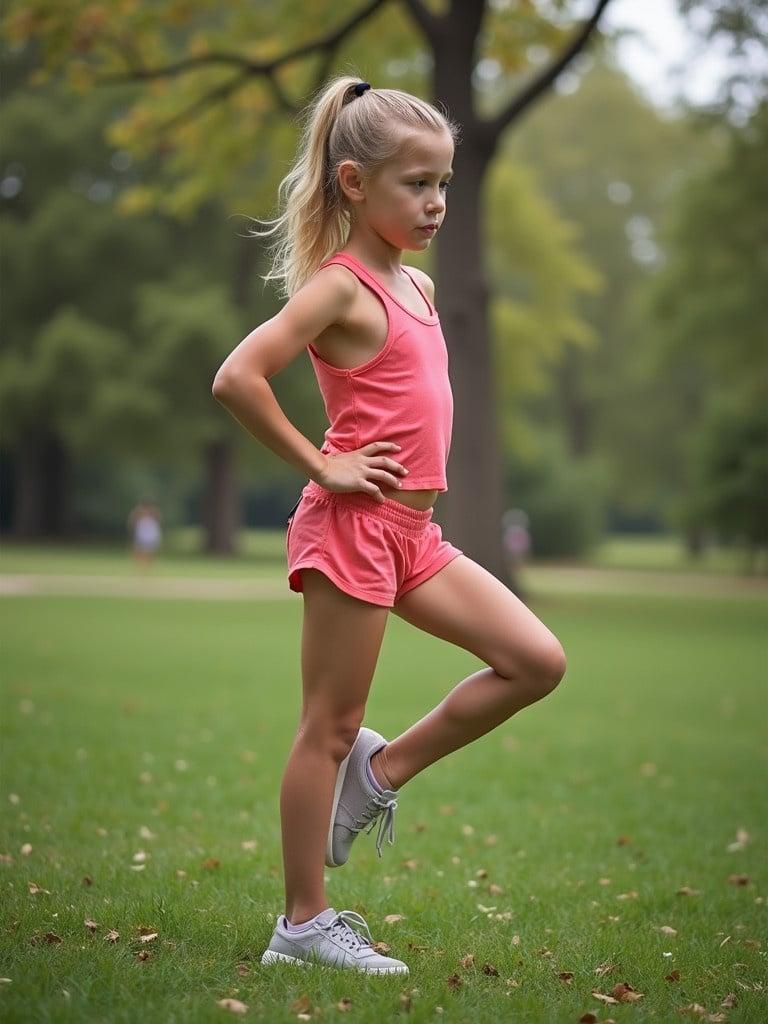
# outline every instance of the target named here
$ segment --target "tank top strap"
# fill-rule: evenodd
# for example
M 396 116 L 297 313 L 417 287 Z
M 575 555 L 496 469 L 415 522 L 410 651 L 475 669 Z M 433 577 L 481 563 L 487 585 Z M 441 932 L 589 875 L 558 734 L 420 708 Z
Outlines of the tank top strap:
M 345 266 L 368 285 L 389 308 L 392 304 L 392 296 L 360 261 L 346 252 L 338 252 L 322 263 L 320 269 L 332 264 L 337 264 Z

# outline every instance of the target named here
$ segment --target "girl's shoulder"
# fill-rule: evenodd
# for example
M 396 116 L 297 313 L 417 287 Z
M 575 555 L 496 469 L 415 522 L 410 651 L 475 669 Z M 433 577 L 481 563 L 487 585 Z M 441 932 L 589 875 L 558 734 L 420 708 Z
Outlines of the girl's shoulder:
M 403 265 L 403 269 L 416 278 L 417 283 L 425 290 L 434 307 L 435 295 L 435 290 L 433 281 L 425 272 L 415 267 Z

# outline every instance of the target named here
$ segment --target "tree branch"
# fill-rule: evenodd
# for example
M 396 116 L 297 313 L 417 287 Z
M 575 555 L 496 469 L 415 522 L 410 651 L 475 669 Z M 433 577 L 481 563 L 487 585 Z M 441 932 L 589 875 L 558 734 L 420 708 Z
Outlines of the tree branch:
M 216 52 L 190 57 L 162 67 L 152 68 L 137 67 L 125 72 L 100 76 L 94 80 L 98 84 L 110 84 L 175 76 L 201 67 L 222 64 L 238 67 L 247 76 L 270 75 L 284 65 L 300 59 L 318 50 L 336 49 L 344 39 L 388 0 L 369 0 L 368 4 L 341 25 L 322 37 L 299 46 L 269 61 L 253 61 L 237 53 Z
M 509 123 L 540 95 L 547 90 L 562 71 L 583 48 L 596 28 L 601 17 L 610 0 L 598 0 L 594 11 L 590 18 L 585 22 L 572 41 L 558 57 L 526 86 L 496 117 L 478 123 L 477 130 L 480 137 L 488 149 L 493 150 L 502 131 Z
M 413 19 L 433 46 L 437 40 L 439 24 L 443 19 L 439 18 L 434 15 L 426 8 L 421 0 L 403 0 L 404 5 L 409 11 Z

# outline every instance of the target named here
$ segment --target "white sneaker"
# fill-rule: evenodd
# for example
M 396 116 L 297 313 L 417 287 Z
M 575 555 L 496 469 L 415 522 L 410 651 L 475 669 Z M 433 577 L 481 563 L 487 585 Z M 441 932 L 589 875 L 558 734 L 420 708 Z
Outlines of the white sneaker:
M 394 843 L 394 814 L 397 807 L 397 791 L 386 789 L 379 793 L 368 778 L 367 767 L 370 757 L 388 743 L 383 736 L 370 729 L 361 728 L 349 753 L 339 767 L 334 793 L 327 843 L 325 864 L 329 867 L 341 866 L 348 860 L 352 843 L 359 833 L 368 826 L 371 831 L 377 819 L 381 816 L 376 843 L 377 854 L 381 858 L 381 848 L 385 835 L 390 845 Z
M 305 966 L 328 966 L 343 969 L 351 969 L 374 974 L 408 974 L 409 970 L 404 962 L 378 954 L 373 948 L 371 936 L 367 924 L 360 914 L 348 910 L 337 912 L 331 907 L 313 919 L 311 928 L 301 934 L 287 931 L 285 915 L 279 917 L 268 947 L 261 959 L 261 964 L 293 963 Z M 367 934 L 367 938 L 356 929 L 363 928 Z

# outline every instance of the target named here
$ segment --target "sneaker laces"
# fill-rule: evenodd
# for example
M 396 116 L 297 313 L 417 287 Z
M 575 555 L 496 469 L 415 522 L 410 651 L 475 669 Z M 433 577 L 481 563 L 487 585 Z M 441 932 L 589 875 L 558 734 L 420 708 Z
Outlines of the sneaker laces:
M 378 794 L 374 794 L 361 813 L 359 824 L 355 822 L 355 831 L 361 831 L 370 821 L 370 827 L 366 830 L 369 835 L 377 821 L 381 814 L 376 842 L 377 856 L 382 857 L 381 849 L 385 836 L 390 845 L 394 844 L 395 839 L 394 826 L 394 815 L 398 804 L 396 798 L 390 797 L 385 799 Z
M 350 910 L 344 910 L 337 913 L 335 917 L 326 924 L 317 926 L 322 930 L 326 931 L 349 949 L 356 950 L 365 945 L 372 946 L 373 942 L 369 928 L 364 918 L 359 914 Z M 367 938 L 357 931 L 357 927 L 364 929 L 367 934 Z

